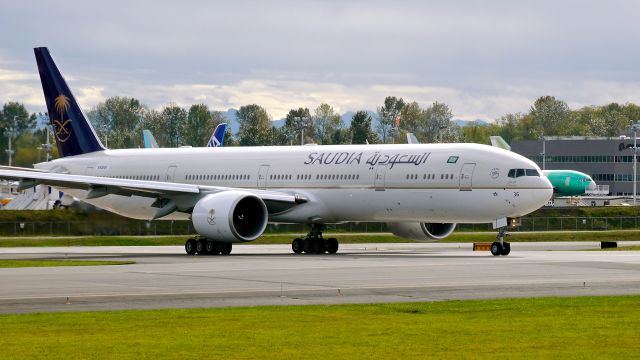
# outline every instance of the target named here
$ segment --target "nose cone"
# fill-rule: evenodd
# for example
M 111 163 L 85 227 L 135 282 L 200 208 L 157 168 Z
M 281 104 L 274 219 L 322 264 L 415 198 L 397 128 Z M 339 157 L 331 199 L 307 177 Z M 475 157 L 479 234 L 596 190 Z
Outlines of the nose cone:
M 592 191 L 596 190 L 597 186 L 595 182 L 592 180 L 588 183 L 587 190 Z
M 552 198 L 553 192 L 553 186 L 550 181 L 546 176 L 542 176 L 539 178 L 543 181 L 543 185 L 542 187 L 544 188 L 543 195 L 540 196 L 544 198 L 545 198 L 543 205 Z

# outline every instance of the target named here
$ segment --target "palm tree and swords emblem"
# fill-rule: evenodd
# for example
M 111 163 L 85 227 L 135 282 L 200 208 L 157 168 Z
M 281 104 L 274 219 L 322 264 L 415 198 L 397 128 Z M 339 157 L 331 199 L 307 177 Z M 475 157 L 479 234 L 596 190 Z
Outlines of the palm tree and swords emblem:
M 60 115 L 60 120 L 52 119 L 52 124 L 56 138 L 59 141 L 63 143 L 67 141 L 71 135 L 72 129 L 67 126 L 71 125 L 71 119 L 64 120 L 64 115 L 70 106 L 70 99 L 62 94 L 55 98 L 54 102 L 54 106 L 56 110 Z

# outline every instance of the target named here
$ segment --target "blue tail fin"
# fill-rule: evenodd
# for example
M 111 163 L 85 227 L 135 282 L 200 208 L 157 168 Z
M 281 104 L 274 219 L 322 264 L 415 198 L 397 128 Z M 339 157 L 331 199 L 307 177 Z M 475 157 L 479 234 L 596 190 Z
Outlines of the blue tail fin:
M 227 125 L 226 123 L 220 123 L 216 128 L 212 136 L 207 144 L 207 147 L 222 147 L 224 143 L 224 138 Z
M 80 108 L 46 47 L 34 48 L 34 50 L 50 121 L 54 132 L 59 153 L 61 157 L 71 156 L 98 151 L 105 150 L 86 116 Z
M 143 132 L 143 137 L 145 148 L 159 148 L 159 146 L 155 138 L 151 132 L 150 130 L 144 129 Z

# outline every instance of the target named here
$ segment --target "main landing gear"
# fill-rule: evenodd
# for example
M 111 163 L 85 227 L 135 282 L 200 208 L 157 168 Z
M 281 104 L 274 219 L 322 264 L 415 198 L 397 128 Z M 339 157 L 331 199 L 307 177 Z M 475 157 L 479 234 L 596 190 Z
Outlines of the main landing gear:
M 491 246 L 491 251 L 492 255 L 497 256 L 501 255 L 505 256 L 509 255 L 510 251 L 510 243 L 505 241 L 504 242 L 504 237 L 511 235 L 507 231 L 507 227 L 502 227 L 498 229 L 499 232 L 497 236 L 497 241 L 493 242 Z
M 324 224 L 310 224 L 311 230 L 304 239 L 300 238 L 294 239 L 292 243 L 292 251 L 297 254 L 303 253 L 310 254 L 322 254 L 326 252 L 330 254 L 334 254 L 338 251 L 339 245 L 337 239 L 333 238 L 324 239 L 322 235 L 322 230 L 324 230 Z
M 198 239 L 194 238 L 186 240 L 185 246 L 185 250 L 188 255 L 229 255 L 232 250 L 232 243 L 227 243 L 217 242 L 209 239 L 203 238 Z

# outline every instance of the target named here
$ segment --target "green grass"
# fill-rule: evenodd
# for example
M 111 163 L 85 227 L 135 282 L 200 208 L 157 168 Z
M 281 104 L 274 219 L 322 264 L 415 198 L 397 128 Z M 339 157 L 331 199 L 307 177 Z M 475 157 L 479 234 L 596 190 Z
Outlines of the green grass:
M 640 357 L 640 296 L 616 297 L 550 298 L 363 305 L 263 307 L 72 313 L 44 313 L 21 315 L 0 315 L 0 346 L 2 357 L 8 359 L 102 359 L 107 358 L 124 359 L 349 359 L 510 358 L 556 358 L 567 359 L 604 358 L 627 359 Z
M 166 245 L 183 245 L 190 236 L 184 235 L 179 236 L 88 236 L 66 237 L 51 237 L 47 236 L 39 237 L 12 237 L 0 238 L 0 247 L 41 247 L 64 246 L 143 246 Z
M 76 260 L 47 260 L 15 259 L 17 260 L 9 259 L 0 259 L 0 268 L 11 268 L 34 267 L 48 267 L 71 266 L 89 266 L 112 265 L 119 265 L 134 264 L 134 261 L 98 261 Z
M 14 237 L 0 238 L 0 247 L 21 247 L 26 246 L 35 247 L 58 246 L 141 246 L 174 245 L 182 246 L 189 236 L 185 235 L 177 236 L 89 236 L 67 237 Z M 623 231 L 581 231 L 521 233 L 513 232 L 509 242 L 542 242 L 565 241 L 629 241 L 640 240 L 640 230 Z M 336 236 L 342 244 L 353 243 L 404 243 L 413 241 L 400 238 L 387 233 L 361 233 L 355 234 L 342 233 L 338 234 L 325 234 L 326 237 Z M 493 242 L 496 236 L 496 232 L 474 233 L 454 232 L 452 235 L 439 242 Z M 250 244 L 290 244 L 293 238 L 304 235 L 300 233 L 290 233 L 288 234 L 266 234 Z

